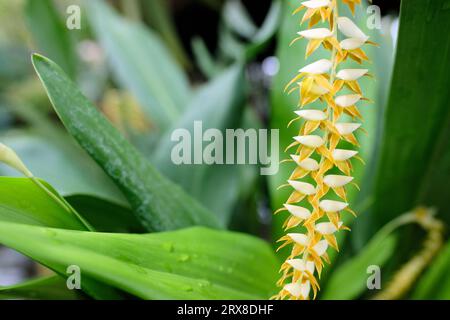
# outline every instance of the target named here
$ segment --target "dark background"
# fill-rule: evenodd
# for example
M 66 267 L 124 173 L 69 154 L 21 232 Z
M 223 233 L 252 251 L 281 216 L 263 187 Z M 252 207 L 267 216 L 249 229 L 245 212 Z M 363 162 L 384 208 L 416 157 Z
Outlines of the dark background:
M 220 7 L 224 2 L 220 0 L 169 0 L 170 4 L 176 26 L 184 46 L 189 52 L 191 39 L 195 36 L 199 36 L 204 39 L 209 49 L 214 51 L 217 43 L 217 36 L 220 17 Z M 256 24 L 261 25 L 273 0 L 241 0 Z M 399 12 L 400 4 L 400 0 L 373 0 L 373 4 L 380 6 L 382 14 Z M 270 46 L 268 50 L 272 50 L 274 46 Z M 206 2 L 210 5 L 205 5 Z

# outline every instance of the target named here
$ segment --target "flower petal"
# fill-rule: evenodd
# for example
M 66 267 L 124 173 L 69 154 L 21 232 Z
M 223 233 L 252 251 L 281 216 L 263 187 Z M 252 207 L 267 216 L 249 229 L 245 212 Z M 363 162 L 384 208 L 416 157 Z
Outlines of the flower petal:
M 337 161 L 344 161 L 349 159 L 358 154 L 358 152 L 353 150 L 335 149 L 332 154 L 333 155 L 333 159 Z
M 288 204 L 284 204 L 284 207 L 294 216 L 300 218 L 304 220 L 308 219 L 311 216 L 311 212 L 307 209 L 303 207 L 299 206 L 292 205 Z
M 292 180 L 288 180 L 288 183 L 297 191 L 305 195 L 312 195 L 316 193 L 316 189 L 312 184 L 298 181 Z
M 353 38 L 363 39 L 365 43 L 368 39 L 369 37 L 350 19 L 347 17 L 339 17 L 337 20 L 339 31 L 340 29 L 341 33 L 348 37 Z
M 323 180 L 326 185 L 332 188 L 336 188 L 344 186 L 352 181 L 354 178 L 350 176 L 338 175 L 328 175 L 324 177 L 324 180 Z
M 329 6 L 330 5 L 330 1 L 328 0 L 312 0 L 308 1 L 305 1 L 301 3 L 304 6 L 311 9 L 315 9 Z
M 308 147 L 313 148 L 317 148 L 321 146 L 325 143 L 322 137 L 315 135 L 307 135 L 303 136 L 298 136 L 294 137 L 295 140 L 300 143 Z
M 357 123 L 336 123 L 335 126 L 340 135 L 348 135 L 352 133 L 356 130 L 361 127 L 361 124 Z
M 323 211 L 328 212 L 337 212 L 345 209 L 348 205 L 348 203 L 338 201 L 330 200 L 322 200 L 321 202 L 320 200 L 319 206 Z
M 298 32 L 299 35 L 309 40 L 321 40 L 332 36 L 334 34 L 329 29 L 325 28 L 317 28 L 313 29 L 309 29 Z
M 317 110 L 301 110 L 299 111 L 295 111 L 296 114 L 306 120 L 313 121 L 322 121 L 326 119 L 328 117 L 327 116 L 323 111 Z
M 335 233 L 338 230 L 334 224 L 330 222 L 321 222 L 323 223 L 318 223 L 315 227 L 316 230 L 320 233 L 324 235 L 327 235 Z
M 335 101 L 338 106 L 343 107 L 349 107 L 354 105 L 359 101 L 362 99 L 361 95 L 356 94 L 353 94 L 349 95 L 344 95 L 336 97 Z
M 317 244 L 313 246 L 313 250 L 318 254 L 316 255 L 322 256 L 326 251 L 328 247 L 328 242 L 326 240 L 322 240 L 317 243 Z
M 308 241 L 308 237 L 304 234 L 298 233 L 289 233 L 287 234 L 291 239 L 291 240 L 303 246 L 306 246 Z
M 367 69 L 342 69 L 337 73 L 336 77 L 339 79 L 347 81 L 353 81 L 357 80 L 363 76 L 368 73 L 369 70 Z
M 353 38 L 349 38 L 340 42 L 340 47 L 345 50 L 354 50 L 359 48 L 365 44 L 367 42 L 363 39 Z
M 307 65 L 298 71 L 301 73 L 318 74 L 323 74 L 329 72 L 332 66 L 332 62 L 326 59 L 322 59 Z

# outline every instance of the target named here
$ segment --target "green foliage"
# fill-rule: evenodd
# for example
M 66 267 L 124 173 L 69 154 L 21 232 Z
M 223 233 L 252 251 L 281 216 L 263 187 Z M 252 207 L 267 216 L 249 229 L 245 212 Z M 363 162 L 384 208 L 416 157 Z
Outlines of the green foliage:
M 52 0 L 43 0 L 39 1 L 27 0 L 25 13 L 27 22 L 36 44 L 39 51 L 48 56 L 59 64 L 64 71 L 74 80 L 77 70 L 77 63 L 76 52 L 74 48 L 73 40 L 70 35 L 69 32 L 57 11 Z
M 69 132 L 88 153 L 104 170 L 119 187 L 127 198 L 133 208 L 136 215 L 146 229 L 154 231 L 169 230 L 195 225 L 201 225 L 219 227 L 217 220 L 210 213 L 194 200 L 188 196 L 177 186 L 164 177 L 142 157 L 136 149 L 128 143 L 125 139 L 96 109 L 80 92 L 59 67 L 51 61 L 39 55 L 33 55 L 33 64 L 44 86 L 57 113 Z
M 36 227 L 0 222 L 0 243 L 13 248 L 60 273 L 64 273 L 68 265 L 78 265 L 84 274 L 143 299 L 267 299 L 273 291 L 273 287 L 276 277 L 277 262 L 269 246 L 260 240 L 248 236 L 199 228 L 194 228 L 173 232 L 141 235 L 95 233 Z
M 442 187 L 450 177 L 449 141 L 450 115 L 448 85 L 450 81 L 450 52 L 442 49 L 450 46 L 450 37 L 440 37 L 441 31 L 450 28 L 449 1 L 415 0 L 402 1 L 396 59 L 388 105 L 385 116 L 380 163 L 378 169 L 374 198 L 374 206 L 372 214 L 374 228 L 378 227 L 400 214 L 417 205 L 436 206 L 442 210 L 446 208 L 445 200 L 450 196 L 449 188 Z M 441 212 L 446 221 L 450 221 L 447 212 Z
M 170 53 L 156 34 L 139 23 L 129 21 L 121 17 L 101 0 L 87 1 L 89 17 L 97 36 L 107 51 L 111 67 L 120 83 L 134 94 L 144 109 L 148 117 L 160 130 L 164 130 L 178 118 L 190 97 L 190 92 L 186 76 L 177 64 Z

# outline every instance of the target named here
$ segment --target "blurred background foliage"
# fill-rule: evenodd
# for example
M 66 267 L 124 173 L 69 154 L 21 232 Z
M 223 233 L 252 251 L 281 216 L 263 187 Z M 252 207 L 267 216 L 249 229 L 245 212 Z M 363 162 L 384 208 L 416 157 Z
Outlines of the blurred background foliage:
M 120 132 L 161 172 L 216 215 L 217 220 L 228 229 L 248 233 L 274 243 L 280 233 L 280 221 L 270 213 L 281 206 L 288 195 L 277 188 L 288 177 L 291 167 L 283 165 L 275 176 L 259 176 L 259 167 L 248 165 L 173 165 L 170 159 L 171 148 L 170 133 L 177 128 L 193 129 L 193 121 L 202 120 L 205 128 L 280 128 L 280 160 L 285 158 L 283 151 L 296 133 L 294 126 L 286 130 L 296 104 L 295 97 L 284 95 L 283 88 L 299 68 L 309 62 L 304 59 L 305 43 L 289 44 L 299 30 L 298 19 L 290 16 L 295 0 L 171 0 L 135 0 L 93 1 L 69 0 L 0 0 L 0 140 L 15 150 L 35 175 L 49 183 L 92 223 L 107 226 L 102 231 L 141 232 L 142 228 L 137 221 L 129 218 L 130 204 L 104 171 L 81 149 L 60 124 L 32 68 L 30 54 L 37 51 L 55 61 Z M 450 223 L 450 214 L 446 206 L 449 195 L 450 159 L 449 147 L 450 114 L 448 88 L 450 81 L 450 37 L 441 34 L 450 27 L 450 6 L 448 1 L 404 0 L 400 9 L 400 1 L 372 1 L 382 9 L 382 29 L 367 29 L 367 4 L 356 13 L 357 24 L 381 46 L 368 51 L 373 62 L 369 67 L 377 80 L 366 79 L 362 84 L 365 93 L 374 103 L 363 110 L 367 135 L 361 134 L 361 155 L 366 164 L 356 164 L 354 175 L 362 191 L 350 190 L 350 201 L 360 218 L 351 223 L 352 232 L 340 235 L 341 251 L 322 278 L 322 298 L 331 299 L 369 298 L 374 295 L 366 287 L 368 265 L 380 265 L 383 271 L 383 287 L 388 285 L 403 265 L 412 259 L 420 249 L 428 231 L 413 220 L 403 223 L 399 217 L 419 206 L 435 207 L 437 219 Z M 399 298 L 450 298 L 450 278 L 445 270 L 450 264 L 450 252 L 448 243 L 437 257 L 407 279 L 412 283 Z M 0 253 L 0 285 L 7 285 L 46 271 L 13 252 L 2 249 Z M 66 27 L 67 7 L 74 4 L 82 8 L 81 30 L 70 30 Z M 122 224 L 111 223 L 98 212 L 115 212 Z M 15 177 L 15 172 L 1 165 L 0 174 Z M 44 283 L 52 288 L 54 279 L 50 278 Z M 5 190 L 0 196 L 4 200 L 10 196 Z M 49 292 L 44 290 L 36 293 L 42 297 Z M 315 59 L 325 53 L 320 52 L 310 59 Z

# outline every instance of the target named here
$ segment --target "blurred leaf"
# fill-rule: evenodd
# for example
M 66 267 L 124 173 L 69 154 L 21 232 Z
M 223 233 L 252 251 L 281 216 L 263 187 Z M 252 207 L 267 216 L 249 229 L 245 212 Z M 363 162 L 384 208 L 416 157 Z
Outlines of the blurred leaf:
M 194 121 L 201 121 L 203 132 L 211 128 L 220 130 L 225 138 L 225 129 L 238 128 L 242 121 L 245 98 L 245 84 L 243 74 L 243 69 L 241 65 L 235 65 L 199 90 L 192 100 L 183 116 L 161 140 L 154 158 L 154 163 L 162 173 L 176 182 L 213 212 L 215 212 L 222 223 L 226 224 L 239 194 L 239 181 L 240 171 L 238 165 L 206 165 L 191 164 L 175 165 L 171 159 L 172 148 L 179 143 L 172 141 L 171 136 L 174 130 L 182 128 L 189 131 L 193 142 L 197 138 L 194 129 Z M 204 139 L 201 135 L 198 139 Z M 193 152 L 191 152 L 193 161 Z
M 278 29 L 281 22 L 282 12 L 282 1 L 280 0 L 273 1 L 268 13 L 262 25 L 252 38 L 250 43 L 246 50 L 246 57 L 247 61 L 250 61 L 256 57 L 266 46 L 276 33 Z
M 65 198 L 83 218 L 85 218 L 98 232 L 113 232 L 118 233 L 122 232 L 141 233 L 145 231 L 135 217 L 130 209 L 115 203 L 95 197 L 87 195 L 74 195 Z
M 20 178 L 0 177 L 0 221 L 35 225 L 76 230 L 86 230 L 85 226 L 75 215 L 71 214 L 54 201 L 48 194 L 39 187 L 29 178 Z M 47 183 L 48 188 L 52 189 Z
M 367 272 L 367 267 L 374 265 L 381 268 L 393 255 L 395 251 L 397 240 L 396 236 L 383 231 L 378 234 L 362 249 L 360 253 L 333 270 L 322 293 L 321 299 L 328 300 L 346 300 L 355 299 L 367 290 L 367 280 L 369 275 Z
M 110 64 L 120 83 L 134 94 L 152 122 L 162 130 L 165 129 L 177 120 L 190 96 L 188 84 L 186 77 L 157 35 L 139 23 L 128 21 L 120 16 L 101 0 L 88 1 L 88 12 L 92 25 L 110 60 Z
M 164 177 L 153 167 L 125 139 L 96 109 L 80 92 L 55 63 L 39 55 L 33 55 L 33 64 L 43 84 L 56 111 L 69 132 L 89 154 L 107 173 L 122 191 L 129 201 L 137 217 L 147 230 L 152 231 L 170 230 L 195 225 L 218 227 L 219 225 L 214 215 L 189 196 L 179 187 Z
M 267 299 L 272 292 L 276 276 L 277 261 L 268 245 L 257 238 L 235 233 L 214 231 L 198 227 L 179 231 L 144 235 L 95 233 L 34 227 L 0 222 L 0 242 L 60 272 L 64 272 L 67 265 L 78 265 L 84 274 L 144 299 Z
M 449 188 L 442 187 L 450 180 L 450 144 L 449 135 L 450 121 L 449 94 L 448 85 L 450 81 L 450 51 L 442 49 L 450 47 L 450 37 L 442 37 L 442 30 L 450 29 L 450 6 L 448 1 L 416 0 L 402 1 L 402 5 L 396 60 L 388 107 L 386 112 L 380 162 L 375 190 L 375 201 L 373 212 L 375 219 L 375 226 L 379 226 L 397 215 L 418 205 L 435 206 L 443 210 L 447 207 L 446 202 L 450 195 Z M 450 222 L 450 215 L 445 215 L 445 219 Z
M 193 53 L 195 57 L 196 62 L 203 74 L 209 78 L 211 78 L 217 75 L 219 71 L 219 66 L 215 62 L 204 41 L 204 40 L 199 37 L 195 37 L 192 41 L 192 47 Z
M 190 62 L 188 57 L 183 47 L 175 26 L 169 11 L 167 1 L 163 0 L 157 0 L 147 1 L 143 0 L 142 4 L 149 19 L 149 22 L 160 35 L 179 62 L 182 65 L 186 67 L 190 67 Z
M 21 131 L 1 138 L 3 143 L 14 149 L 30 170 L 34 175 L 47 181 L 60 193 L 64 196 L 77 194 L 90 195 L 106 199 L 127 206 L 127 202 L 121 193 L 117 188 L 92 159 L 91 159 L 75 144 L 66 137 L 64 132 L 55 132 L 58 136 L 49 139 L 47 135 L 42 136 L 38 135 L 33 132 L 25 132 Z M 0 166 L 0 174 L 7 176 L 22 176 L 16 171 L 6 166 Z M 58 138 L 61 140 L 55 141 L 51 141 Z
M 240 0 L 228 0 L 225 4 L 223 11 L 223 17 L 227 27 L 240 36 L 249 39 L 253 37 L 257 33 L 257 28 L 249 14 L 247 10 Z
M 27 0 L 25 10 L 26 20 L 37 47 L 42 53 L 48 56 L 59 64 L 68 75 L 73 79 L 75 78 L 77 66 L 76 53 L 69 31 L 59 16 L 52 0 Z
M 448 270 L 450 263 L 450 242 L 445 246 L 429 268 L 418 282 L 416 287 L 411 296 L 412 299 L 429 300 L 450 300 L 450 277 Z
M 35 299 L 44 300 L 75 300 L 79 298 L 79 296 L 75 290 L 69 290 L 64 279 L 58 276 L 50 276 L 31 280 L 16 285 L 4 287 L 0 286 L 0 299 L 28 299 L 37 300 Z

